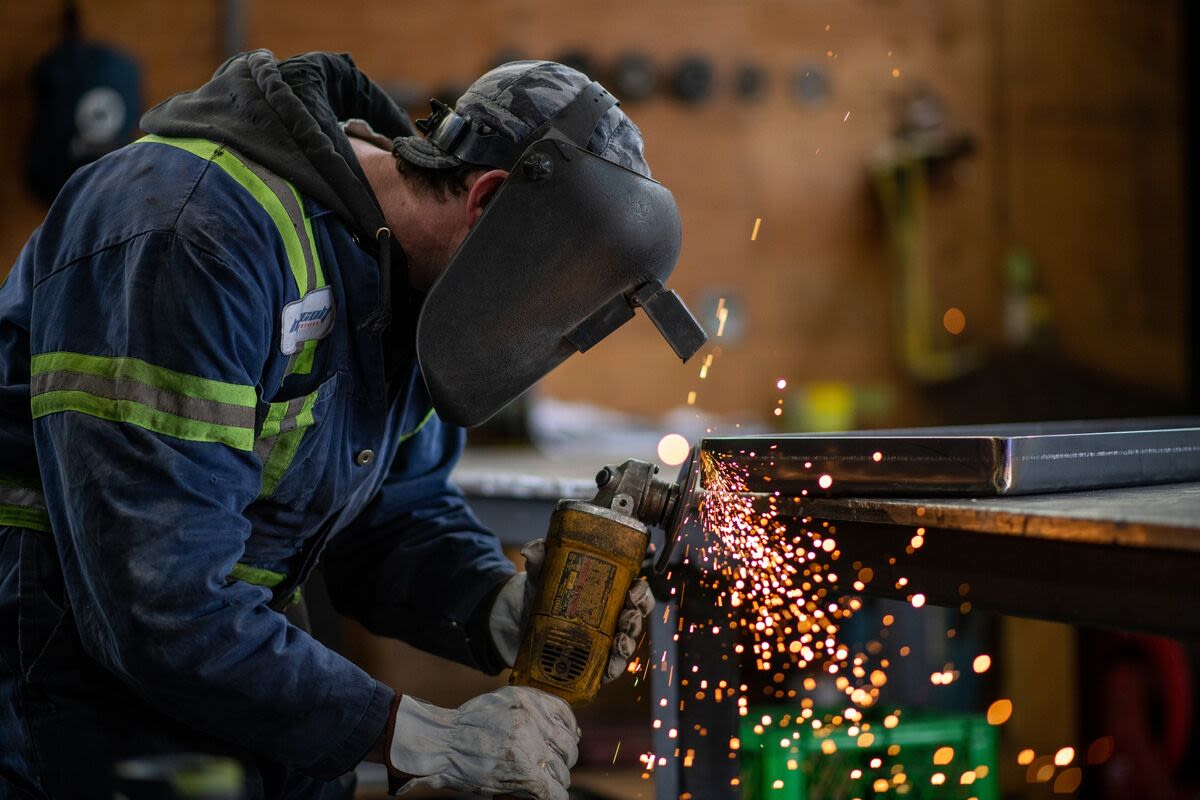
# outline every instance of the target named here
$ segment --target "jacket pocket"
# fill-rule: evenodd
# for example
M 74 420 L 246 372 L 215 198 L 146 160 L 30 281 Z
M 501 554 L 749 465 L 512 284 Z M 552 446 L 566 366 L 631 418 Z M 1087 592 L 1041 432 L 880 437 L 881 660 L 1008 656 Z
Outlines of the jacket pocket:
M 262 482 L 260 497 L 300 510 L 307 506 L 317 486 L 320 475 L 304 468 L 312 464 L 311 453 L 318 450 L 320 441 L 330 438 L 323 424 L 337 394 L 339 373 L 335 373 L 310 393 L 293 398 L 281 399 L 270 403 L 254 449 L 262 464 Z
M 28 679 L 68 614 L 65 586 L 60 570 L 51 533 L 18 528 L 20 538 L 19 559 L 18 639 L 20 670 Z

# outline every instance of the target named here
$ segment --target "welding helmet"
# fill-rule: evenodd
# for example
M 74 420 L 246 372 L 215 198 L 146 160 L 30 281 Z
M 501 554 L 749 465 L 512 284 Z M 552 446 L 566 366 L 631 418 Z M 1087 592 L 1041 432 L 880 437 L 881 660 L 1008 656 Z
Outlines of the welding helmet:
M 447 168 L 468 164 L 510 172 L 429 292 L 418 319 L 416 354 L 438 415 L 450 423 L 469 427 L 483 423 L 576 351 L 585 352 L 634 316 L 640 306 L 680 358 L 686 361 L 702 346 L 707 336 L 677 294 L 663 286 L 677 262 L 681 237 L 679 216 L 671 192 L 650 177 L 642 154 L 640 133 L 604 88 L 573 69 L 553 62 L 529 61 L 505 64 L 481 77 L 452 108 L 434 101 L 432 115 L 417 125 L 425 135 L 395 139 L 395 155 L 426 168 Z

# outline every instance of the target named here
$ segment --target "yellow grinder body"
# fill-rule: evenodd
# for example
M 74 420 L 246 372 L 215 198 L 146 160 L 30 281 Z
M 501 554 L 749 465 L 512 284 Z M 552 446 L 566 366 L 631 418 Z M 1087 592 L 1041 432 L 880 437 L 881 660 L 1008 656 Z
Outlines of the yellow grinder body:
M 592 700 L 601 685 L 620 614 L 633 581 L 638 577 L 649 542 L 649 528 L 635 517 L 585 501 L 562 500 L 553 513 L 546 541 L 546 555 L 530 619 L 509 682 L 534 687 L 560 697 L 575 706 Z

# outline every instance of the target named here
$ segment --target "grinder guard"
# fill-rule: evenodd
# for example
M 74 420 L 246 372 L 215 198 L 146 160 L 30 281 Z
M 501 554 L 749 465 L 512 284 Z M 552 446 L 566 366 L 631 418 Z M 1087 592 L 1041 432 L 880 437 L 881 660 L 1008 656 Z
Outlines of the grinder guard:
M 663 544 L 654 565 L 655 572 L 661 574 L 667 571 L 674 561 L 679 541 L 685 534 L 685 526 L 698 520 L 702 495 L 702 470 L 700 466 L 700 447 L 692 447 L 688 460 L 681 465 L 679 474 L 674 487 L 674 499 L 667 509 L 658 525 L 663 531 Z
M 672 348 L 686 361 L 703 343 L 706 335 L 678 297 L 661 286 L 676 266 L 681 236 L 679 215 L 671 192 L 656 182 L 555 136 L 531 143 L 429 293 L 418 321 L 417 354 L 436 412 L 447 422 L 467 427 L 482 424 L 577 350 L 584 351 L 632 318 L 634 307 L 644 304 Z
M 590 702 L 599 690 L 620 616 L 630 587 L 641 571 L 650 541 L 650 527 L 662 526 L 670 542 L 679 527 L 687 500 L 680 495 L 681 485 L 657 478 L 658 466 L 632 458 L 618 466 L 605 466 L 596 477 L 598 491 L 592 501 L 562 500 L 556 506 L 545 542 L 546 554 L 541 577 L 510 681 L 550 692 L 573 704 Z

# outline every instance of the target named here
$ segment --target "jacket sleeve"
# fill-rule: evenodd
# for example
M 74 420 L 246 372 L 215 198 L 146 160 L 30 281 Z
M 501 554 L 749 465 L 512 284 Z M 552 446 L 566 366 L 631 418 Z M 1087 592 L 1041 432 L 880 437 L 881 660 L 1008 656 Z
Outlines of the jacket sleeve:
M 324 572 L 332 601 L 340 612 L 357 619 L 374 633 L 401 639 L 422 649 L 493 674 L 505 667 L 493 650 L 486 620 L 496 591 L 516 570 L 504 555 L 497 537 L 477 520 L 459 491 L 449 483 L 449 474 L 464 447 L 465 431 L 432 418 L 416 435 L 401 445 L 381 488 L 355 520 L 332 541 L 324 560 Z
M 251 532 L 244 511 L 260 491 L 262 468 L 252 449 L 256 429 L 257 383 L 273 341 L 274 299 L 256 277 L 166 231 L 140 235 L 43 276 L 33 295 L 31 398 L 37 451 L 52 528 L 83 647 L 139 696 L 185 724 L 317 777 L 331 778 L 354 767 L 384 729 L 392 691 L 267 608 L 268 590 L 228 578 Z

